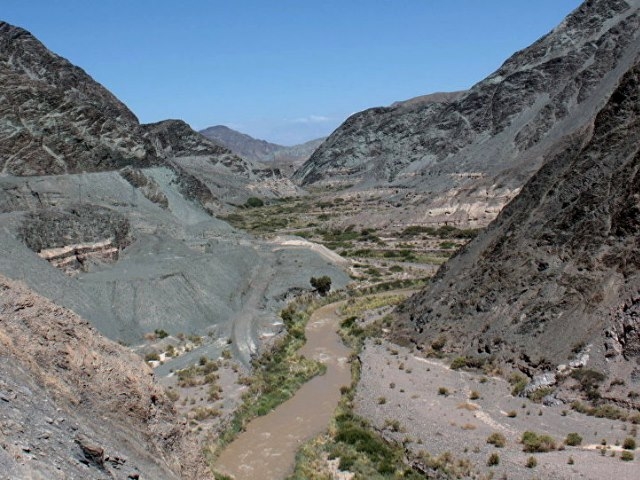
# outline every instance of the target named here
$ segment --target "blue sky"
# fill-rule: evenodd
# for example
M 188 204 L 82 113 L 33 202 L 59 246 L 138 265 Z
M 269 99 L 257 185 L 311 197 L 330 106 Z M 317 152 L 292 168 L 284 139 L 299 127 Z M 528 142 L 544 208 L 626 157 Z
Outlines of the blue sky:
M 349 115 L 361 110 L 428 93 L 466 89 L 498 68 L 506 58 L 548 32 L 582 2 L 578 0 L 261 0 L 186 0 L 182 2 L 165 0 L 2 0 L 1 19 L 29 30 L 55 52 L 83 68 L 129 106 L 144 123 L 180 117 L 197 129 L 223 123 L 256 137 L 283 144 L 292 144 L 327 135 Z

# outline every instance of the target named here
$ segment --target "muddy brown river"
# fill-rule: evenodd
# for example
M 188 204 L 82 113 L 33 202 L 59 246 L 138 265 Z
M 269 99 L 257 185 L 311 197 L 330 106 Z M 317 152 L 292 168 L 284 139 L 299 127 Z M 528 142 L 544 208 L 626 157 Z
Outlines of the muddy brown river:
M 342 303 L 325 306 L 315 311 L 312 315 L 306 327 L 307 343 L 298 351 L 301 355 L 318 360 L 328 366 L 325 374 L 314 378 L 302 386 L 293 397 L 266 415 L 252 420 L 244 431 L 223 451 L 215 465 L 215 470 L 239 480 L 253 480 L 257 479 L 272 480 L 282 479 L 292 472 L 296 453 L 300 445 L 322 432 L 326 429 L 340 398 L 340 387 L 351 384 L 350 366 L 347 362 L 350 351 L 342 342 L 337 332 L 340 318 L 336 311 Z

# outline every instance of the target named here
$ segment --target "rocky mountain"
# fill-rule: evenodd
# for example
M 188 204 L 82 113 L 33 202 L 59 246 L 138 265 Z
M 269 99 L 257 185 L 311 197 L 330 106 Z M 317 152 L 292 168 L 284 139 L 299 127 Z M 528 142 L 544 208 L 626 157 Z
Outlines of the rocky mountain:
M 200 133 L 206 137 L 226 147 L 237 155 L 251 161 L 268 163 L 273 161 L 278 167 L 290 168 L 293 166 L 298 167 L 304 163 L 324 140 L 324 138 L 312 140 L 299 145 L 289 146 L 289 147 L 271 143 L 264 140 L 259 140 L 224 126 L 218 125 L 201 130 Z
M 345 284 L 347 276 L 324 256 L 304 247 L 286 245 L 283 239 L 258 240 L 235 230 L 211 213 L 226 212 L 254 196 L 265 198 L 294 195 L 298 190 L 276 169 L 243 159 L 191 129 L 186 123 L 176 119 L 143 126 L 123 104 L 81 70 L 50 51 L 25 30 L 3 23 L 0 28 L 0 95 L 0 159 L 3 168 L 0 177 L 0 274 L 24 282 L 29 288 L 86 318 L 104 335 L 129 345 L 140 344 L 146 334 L 160 328 L 172 334 L 199 335 L 212 339 L 206 354 L 218 355 L 225 344 L 217 339 L 232 340 L 235 354 L 247 363 L 263 339 L 282 328 L 277 312 L 291 289 L 308 288 L 311 275 L 330 274 L 337 284 Z
M 640 51 L 640 0 L 588 0 L 573 12 L 556 28 L 529 47 L 513 55 L 493 74 L 456 98 L 441 102 L 412 102 L 381 108 L 375 108 L 353 115 L 330 136 L 295 174 L 294 179 L 302 185 L 322 184 L 353 185 L 360 189 L 385 188 L 391 204 L 402 203 L 410 212 L 391 211 L 394 222 L 416 224 L 445 223 L 483 225 L 490 221 L 541 165 L 544 158 L 560 138 L 589 124 Z
M 405 304 L 402 312 L 403 326 L 396 335 L 426 348 L 434 339 L 442 337 L 446 350 L 473 357 L 494 358 L 530 374 L 554 370 L 560 365 L 581 365 L 609 374 L 610 382 L 615 378 L 623 380 L 610 385 L 606 395 L 627 403 L 634 401 L 629 392 L 637 389 L 640 382 L 640 193 L 640 59 L 636 56 L 635 63 L 623 77 L 593 121 L 558 141 L 555 148 L 545 156 L 543 166 L 481 235 L 440 269 L 432 284 Z
M 172 403 L 153 379 L 151 370 L 140 358 L 121 346 L 102 337 L 85 321 L 72 312 L 56 305 L 19 284 L 0 275 L 0 344 L 2 348 L 0 359 L 0 425 L 3 447 L 0 451 L 0 474 L 1 478 L 94 479 L 194 479 L 211 478 L 197 444 L 186 433 L 186 428 L 177 419 Z
M 54 174 L 113 169 L 132 164 L 143 166 L 155 163 L 157 159 L 142 136 L 143 132 L 134 114 L 123 104 L 82 70 L 50 51 L 28 32 L 1 21 L 0 26 L 0 170 L 6 174 L 25 175 Z
M 279 171 L 237 157 L 227 149 L 203 137 L 181 121 L 168 121 L 142 126 L 133 113 L 107 90 L 82 70 L 50 51 L 32 35 L 23 29 L 1 22 L 0 27 L 0 112 L 0 168 L 3 173 L 21 176 L 109 171 L 128 166 L 137 168 L 158 165 L 168 165 L 187 182 L 199 185 L 200 190 L 208 189 L 206 174 L 229 173 L 230 177 L 228 184 L 217 178 L 218 189 L 205 195 L 209 198 L 205 205 L 212 210 L 220 210 L 225 203 L 242 203 L 258 189 L 260 195 L 268 197 L 295 194 L 295 188 Z M 191 179 L 196 170 L 187 167 L 195 158 L 202 164 L 212 164 L 211 173 L 205 170 Z
M 253 138 L 249 135 L 239 132 L 223 125 L 217 125 L 201 130 L 200 133 L 204 136 L 226 147 L 241 157 L 252 161 L 265 162 L 271 160 L 273 153 L 284 148 L 284 146 Z

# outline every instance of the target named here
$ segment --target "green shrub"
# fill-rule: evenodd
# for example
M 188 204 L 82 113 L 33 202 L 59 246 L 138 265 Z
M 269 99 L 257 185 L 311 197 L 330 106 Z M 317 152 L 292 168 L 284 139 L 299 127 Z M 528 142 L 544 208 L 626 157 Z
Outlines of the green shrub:
M 504 435 L 498 432 L 494 432 L 488 437 L 486 441 L 488 444 L 492 444 L 496 447 L 499 448 L 503 448 L 506 444 L 506 439 Z
M 467 366 L 467 361 L 466 357 L 456 357 L 451 364 L 450 369 L 455 370 L 463 368 Z
M 487 461 L 487 465 L 490 466 L 495 466 L 499 465 L 500 459 L 499 460 L 499 455 L 496 453 L 492 453 L 489 457 Z
M 169 334 L 165 330 L 161 329 L 156 329 L 154 332 L 156 336 L 157 337 L 161 339 L 166 338 Z
M 636 448 L 636 443 L 635 439 L 631 437 L 627 437 L 624 441 L 622 447 L 623 449 L 628 450 L 635 450 Z
M 264 206 L 264 202 L 262 199 L 255 197 L 252 197 L 248 198 L 245 204 L 245 207 L 252 208 L 256 208 Z
M 522 436 L 521 441 L 523 445 L 523 451 L 533 453 L 548 452 L 556 449 L 556 445 L 552 437 L 544 434 L 540 435 L 530 431 L 525 431 Z
M 512 390 L 511 393 L 513 396 L 517 396 L 521 394 L 524 390 L 528 382 L 528 378 L 521 374 L 516 372 L 512 374 L 509 378 L 509 382 L 512 386 Z
M 565 440 L 565 444 L 569 446 L 577 446 L 581 444 L 583 439 L 582 438 L 578 433 L 573 432 L 568 434 Z
M 438 392 L 438 394 L 444 396 L 448 396 L 449 394 L 449 390 L 445 387 L 439 387 Z
M 146 362 L 153 361 L 159 361 L 160 359 L 160 358 L 159 354 L 155 352 L 151 352 L 151 353 L 146 354 L 144 358 Z
M 620 457 L 621 461 L 633 461 L 634 459 L 634 454 L 629 451 L 622 451 Z
M 323 296 L 327 294 L 330 291 L 332 282 L 330 277 L 325 275 L 321 277 L 311 277 L 310 282 L 311 286 L 318 291 L 319 294 Z
M 526 464 L 524 465 L 528 468 L 535 468 L 537 465 L 537 461 L 535 457 L 534 456 L 530 456 L 527 460 Z

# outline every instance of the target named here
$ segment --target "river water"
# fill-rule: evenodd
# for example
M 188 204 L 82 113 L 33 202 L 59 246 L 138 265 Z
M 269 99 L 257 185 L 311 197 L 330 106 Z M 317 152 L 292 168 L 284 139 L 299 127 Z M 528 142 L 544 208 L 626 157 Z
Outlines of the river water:
M 300 445 L 322 432 L 326 429 L 340 398 L 340 387 L 351 385 L 350 367 L 347 362 L 350 351 L 342 342 L 337 332 L 340 318 L 336 311 L 342 303 L 328 305 L 317 310 L 313 313 L 306 327 L 307 343 L 298 351 L 301 355 L 321 361 L 328 367 L 325 374 L 314 378 L 302 386 L 294 396 L 266 415 L 252 420 L 244 431 L 222 452 L 215 465 L 215 470 L 231 476 L 237 480 L 275 480 L 282 479 L 292 472 L 295 460 L 295 455 Z

